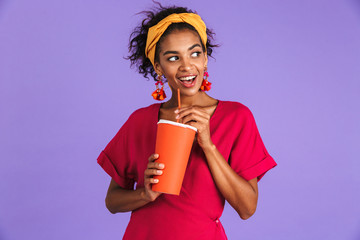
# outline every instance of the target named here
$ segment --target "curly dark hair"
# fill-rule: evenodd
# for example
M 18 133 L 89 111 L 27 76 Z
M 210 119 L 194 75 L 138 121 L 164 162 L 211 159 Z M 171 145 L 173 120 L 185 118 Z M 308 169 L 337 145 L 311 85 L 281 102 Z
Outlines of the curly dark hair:
M 134 29 L 130 36 L 129 46 L 128 47 L 130 55 L 124 59 L 129 59 L 131 63 L 131 67 L 135 66 L 138 68 L 138 72 L 144 76 L 144 77 L 149 79 L 149 73 L 156 81 L 156 73 L 151 62 L 145 55 L 145 50 L 148 30 L 159 22 L 166 17 L 172 14 L 177 13 L 196 13 L 189 9 L 184 7 L 170 6 L 172 7 L 163 7 L 160 3 L 153 1 L 157 5 L 150 11 L 143 11 L 137 14 L 143 14 L 146 16 L 139 26 Z M 175 30 L 179 30 L 188 29 L 195 31 L 198 35 L 201 40 L 200 36 L 194 27 L 190 24 L 181 22 L 182 23 L 172 23 L 165 31 L 156 45 L 155 56 L 155 61 L 158 61 L 158 56 L 160 51 L 160 47 L 161 43 L 165 37 Z M 207 50 L 207 55 L 211 57 L 212 52 L 214 47 L 218 47 L 218 45 L 212 43 L 214 34 L 214 32 L 207 28 L 206 31 L 208 37 L 206 45 L 206 49 L 203 45 L 202 41 L 200 41 L 203 49 L 203 51 Z

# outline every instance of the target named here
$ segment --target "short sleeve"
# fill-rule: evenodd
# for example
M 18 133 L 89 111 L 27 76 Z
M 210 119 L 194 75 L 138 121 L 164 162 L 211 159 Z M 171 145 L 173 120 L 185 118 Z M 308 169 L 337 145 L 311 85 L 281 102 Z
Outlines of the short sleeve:
M 123 126 L 122 126 L 118 132 L 105 148 L 100 154 L 97 159 L 98 164 L 104 169 L 106 173 L 110 175 L 115 182 L 121 187 L 125 189 L 133 189 L 135 181 L 134 176 L 132 169 L 132 163 L 131 159 L 129 155 L 128 144 L 127 138 L 129 130 L 129 119 Z
M 266 172 L 277 165 L 273 158 L 269 154 L 266 149 L 261 138 L 253 116 L 250 110 L 246 107 L 241 110 L 237 116 L 236 124 L 239 124 L 237 135 L 231 150 L 229 161 L 230 166 L 241 176 L 248 181 L 256 177 L 258 178 L 258 182 L 264 176 Z

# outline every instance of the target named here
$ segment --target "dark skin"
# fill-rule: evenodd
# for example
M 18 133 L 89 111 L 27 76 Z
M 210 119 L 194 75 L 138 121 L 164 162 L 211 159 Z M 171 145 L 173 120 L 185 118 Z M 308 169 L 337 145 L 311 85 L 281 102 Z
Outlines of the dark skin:
M 230 166 L 215 146 L 211 139 L 210 132 L 210 119 L 216 108 L 218 101 L 199 90 L 201 85 L 202 79 L 207 63 L 207 54 L 202 50 L 200 40 L 198 36 L 194 31 L 187 30 L 176 30 L 169 34 L 161 44 L 159 59 L 155 64 L 154 68 L 159 75 L 165 75 L 172 92 L 171 98 L 161 106 L 158 118 L 176 121 L 196 127 L 198 131 L 196 135 L 196 140 L 204 152 L 206 157 L 210 172 L 217 187 L 223 196 L 236 211 L 242 219 L 247 219 L 254 214 L 257 205 L 258 193 L 257 178 L 247 181 L 237 174 Z M 152 184 L 156 184 L 158 180 L 153 177 L 162 174 L 163 164 L 153 162 L 158 158 L 158 154 L 154 153 L 148 159 L 149 162 L 145 171 L 144 178 L 144 188 L 140 188 L 135 190 L 127 190 L 123 189 L 113 180 L 111 180 L 106 199 L 106 205 L 111 213 L 132 211 L 156 200 L 162 194 L 151 190 Z M 195 76 L 194 86 L 189 87 L 183 85 L 181 80 L 190 76 Z M 180 89 L 182 109 L 177 109 L 177 89 Z

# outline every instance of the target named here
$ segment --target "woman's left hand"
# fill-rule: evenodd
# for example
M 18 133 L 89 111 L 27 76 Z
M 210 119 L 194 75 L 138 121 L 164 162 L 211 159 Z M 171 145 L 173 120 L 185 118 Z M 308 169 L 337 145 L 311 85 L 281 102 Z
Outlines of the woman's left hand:
M 213 144 L 211 140 L 210 129 L 210 125 L 209 123 L 211 115 L 207 112 L 206 112 L 204 108 L 195 106 L 190 106 L 192 107 L 186 107 L 179 109 L 175 110 L 176 115 L 177 114 L 176 118 L 177 120 L 178 118 L 180 123 L 187 124 L 196 128 L 197 128 L 197 141 L 200 146 L 204 149 L 204 148 L 209 147 Z

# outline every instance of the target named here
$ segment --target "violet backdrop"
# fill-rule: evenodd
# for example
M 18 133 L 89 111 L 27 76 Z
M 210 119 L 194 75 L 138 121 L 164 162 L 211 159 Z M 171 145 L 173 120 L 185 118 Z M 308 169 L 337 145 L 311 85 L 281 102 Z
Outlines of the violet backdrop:
M 360 2 L 355 0 L 253 1 L 204 1 L 160 1 L 165 4 L 173 3 L 195 9 L 216 33 L 216 41 L 222 45 L 215 51 L 208 68 L 213 88 L 209 94 L 216 98 L 241 102 L 252 110 L 265 145 L 278 164 L 258 183 L 260 192 L 257 212 L 248 220 L 242 221 L 230 206 L 226 206 L 221 220 L 229 239 L 283 239 L 302 240 L 306 239 L 351 240 L 360 239 L 360 166 L 359 161 L 360 137 Z M 31 0 L 0 0 L 0 148 L 1 156 L 0 179 L 0 240 L 38 239 L 121 239 L 129 219 L 129 213 L 111 215 L 105 208 L 104 199 L 110 178 L 96 163 L 97 156 L 135 109 L 155 103 L 150 95 L 155 86 L 129 67 L 129 62 L 125 59 L 129 34 L 142 18 L 137 13 L 154 5 L 149 0 L 135 1 Z

